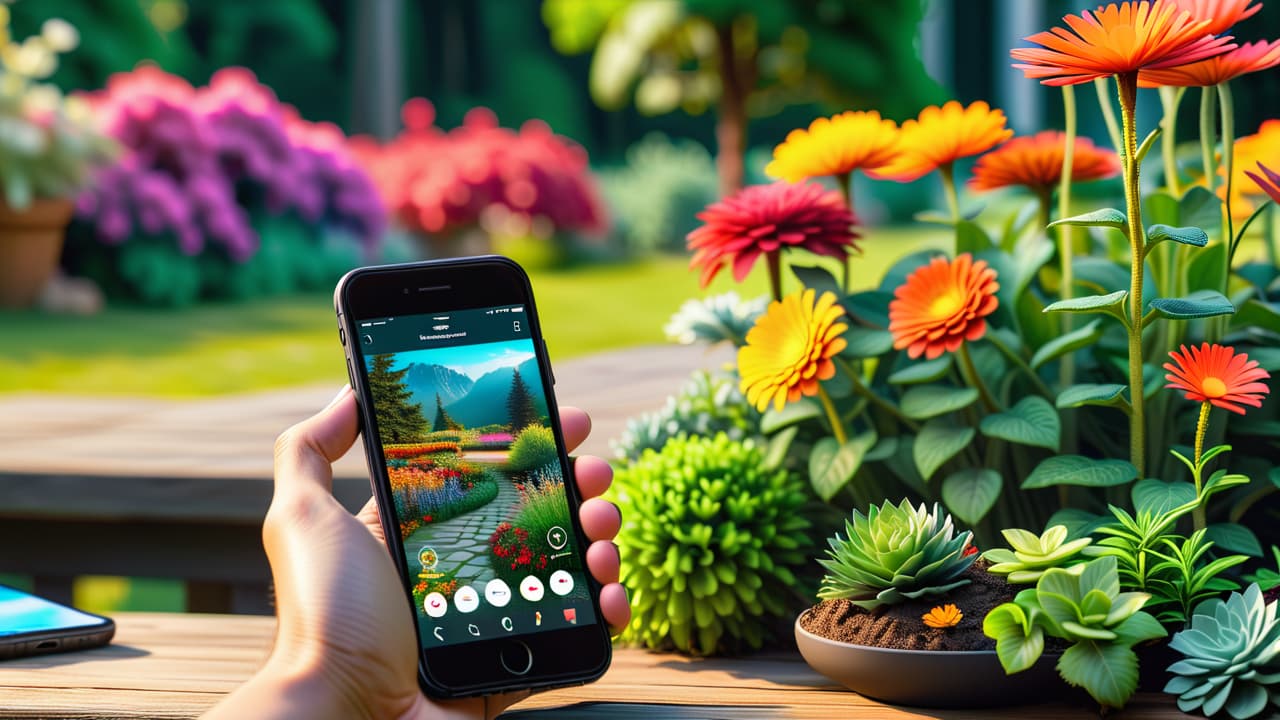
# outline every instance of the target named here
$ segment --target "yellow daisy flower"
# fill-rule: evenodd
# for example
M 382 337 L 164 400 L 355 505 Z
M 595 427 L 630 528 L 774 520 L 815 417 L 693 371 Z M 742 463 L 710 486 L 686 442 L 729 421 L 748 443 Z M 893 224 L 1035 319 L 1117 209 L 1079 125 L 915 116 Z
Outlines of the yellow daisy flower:
M 846 314 L 833 293 L 825 292 L 815 301 L 815 290 L 807 289 L 771 303 L 747 334 L 746 343 L 738 352 L 738 368 L 741 379 L 741 388 L 750 403 L 763 412 L 771 402 L 777 410 L 803 396 L 817 396 L 820 381 L 834 377 L 835 369 L 832 358 L 847 346 L 842 334 L 849 328 L 846 324 L 838 321 Z
M 898 150 L 898 127 L 892 120 L 883 119 L 877 111 L 848 111 L 829 118 L 816 118 L 807 129 L 797 129 L 790 132 L 784 142 L 775 147 L 772 160 L 765 168 L 766 175 L 793 183 L 812 178 L 847 174 L 857 169 L 874 169 L 886 165 L 896 157 Z

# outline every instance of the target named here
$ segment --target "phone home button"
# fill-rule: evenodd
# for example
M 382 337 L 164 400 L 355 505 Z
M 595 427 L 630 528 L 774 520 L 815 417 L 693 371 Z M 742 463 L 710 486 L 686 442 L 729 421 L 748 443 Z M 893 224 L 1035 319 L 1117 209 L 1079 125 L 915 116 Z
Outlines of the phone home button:
M 531 669 L 533 661 L 531 649 L 524 643 L 517 640 L 513 640 L 504 644 L 499 653 L 499 660 L 503 668 L 514 675 L 525 675 Z

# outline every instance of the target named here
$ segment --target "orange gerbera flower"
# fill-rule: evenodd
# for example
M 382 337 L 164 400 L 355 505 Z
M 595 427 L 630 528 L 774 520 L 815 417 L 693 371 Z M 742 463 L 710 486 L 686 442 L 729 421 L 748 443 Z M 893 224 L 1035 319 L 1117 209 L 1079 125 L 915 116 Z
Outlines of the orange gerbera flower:
M 815 290 L 807 289 L 772 302 L 747 333 L 746 344 L 738 352 L 738 368 L 741 379 L 740 387 L 750 403 L 763 412 L 771 402 L 780 411 L 787 402 L 794 402 L 802 396 L 815 396 L 819 389 L 819 381 L 829 379 L 836 373 L 832 358 L 846 347 L 846 340 L 842 336 L 849 326 L 840 321 L 845 313 L 832 292 L 825 292 L 815 301 Z
M 1176 87 L 1210 87 L 1246 74 L 1268 69 L 1280 64 L 1280 39 L 1269 43 L 1264 41 L 1245 44 L 1231 51 L 1199 62 L 1175 67 L 1139 71 L 1139 87 L 1171 86 Z
M 1062 131 L 1050 130 L 1031 136 L 1018 137 L 979 158 L 973 169 L 969 184 L 975 191 L 988 191 L 1010 186 L 1024 186 L 1038 192 L 1054 188 L 1060 181 L 1067 136 Z M 1075 183 L 1113 177 L 1120 173 L 1120 159 L 1115 153 L 1099 148 L 1089 138 L 1075 137 L 1071 178 Z
M 1063 17 L 1069 28 L 1058 27 L 1025 38 L 1041 47 L 1012 49 L 1011 56 L 1017 61 L 1013 66 L 1022 70 L 1028 78 L 1040 79 L 1043 84 L 1058 86 L 1076 84 L 1113 75 L 1182 65 L 1210 58 L 1235 47 L 1230 37 L 1216 37 L 1209 32 L 1211 21 L 1195 18 L 1170 0 L 1143 1 L 1115 3 L 1097 9 Z
M 1256 14 L 1262 8 L 1261 3 L 1250 5 L 1253 0 L 1174 0 L 1180 9 L 1190 12 L 1194 20 L 1207 20 L 1209 24 L 1205 32 L 1215 35 L 1221 34 L 1238 22 Z
M 1231 211 L 1235 219 L 1242 220 L 1252 214 L 1261 193 L 1258 186 L 1251 181 L 1248 172 L 1260 163 L 1273 164 L 1280 155 L 1280 119 L 1270 119 L 1263 122 L 1256 133 L 1238 138 L 1234 146 L 1234 159 L 1232 176 Z M 1218 186 L 1217 195 L 1225 201 L 1227 188 L 1224 183 Z M 1217 170 L 1219 177 L 1225 178 L 1226 173 L 1225 163 L 1219 163 Z
M 1280 173 L 1273 171 L 1259 162 L 1256 166 L 1262 175 L 1256 174 L 1250 171 L 1244 172 L 1257 186 L 1277 203 L 1280 204 Z
M 962 620 L 964 616 L 955 604 L 946 604 L 946 605 L 934 607 L 929 612 L 922 616 L 923 623 L 931 628 L 940 629 L 944 629 L 956 626 Z
M 977 101 L 966 107 L 955 101 L 950 101 L 941 107 L 931 106 L 924 108 L 916 119 L 910 119 L 904 122 L 899 132 L 899 154 L 890 162 L 867 173 L 871 176 L 905 182 L 917 179 L 958 159 L 980 154 L 1005 141 L 1013 135 L 1013 130 L 1006 128 L 1006 117 L 1000 109 L 992 109 L 985 101 Z
M 1260 381 L 1271 377 L 1268 372 L 1259 368 L 1257 361 L 1250 361 L 1245 353 L 1236 354 L 1234 348 L 1204 343 L 1198 348 L 1181 346 L 1179 351 L 1168 353 L 1175 363 L 1164 363 L 1163 368 L 1169 372 L 1165 377 L 1170 383 L 1165 387 L 1183 390 L 1186 398 L 1196 402 L 1209 402 L 1215 406 L 1243 415 L 1245 411 L 1241 404 L 1260 408 L 1263 396 L 1269 392 L 1268 386 Z
M 793 183 L 816 177 L 847 174 L 857 169 L 872 169 L 882 167 L 896 156 L 898 144 L 898 129 L 896 123 L 888 119 L 883 119 L 877 111 L 848 111 L 829 118 L 821 117 L 814 120 L 807 129 L 795 129 L 788 134 L 784 142 L 775 147 L 772 160 L 765 168 L 766 175 Z
M 929 360 L 957 350 L 965 340 L 977 340 L 986 333 L 985 318 L 998 308 L 996 272 L 983 261 L 974 262 L 970 253 L 964 253 L 951 262 L 944 257 L 934 257 L 930 263 L 915 270 L 894 292 L 895 299 L 889 305 L 889 330 L 893 337 L 895 349 L 907 348 L 909 357 L 916 358 L 924 354 Z

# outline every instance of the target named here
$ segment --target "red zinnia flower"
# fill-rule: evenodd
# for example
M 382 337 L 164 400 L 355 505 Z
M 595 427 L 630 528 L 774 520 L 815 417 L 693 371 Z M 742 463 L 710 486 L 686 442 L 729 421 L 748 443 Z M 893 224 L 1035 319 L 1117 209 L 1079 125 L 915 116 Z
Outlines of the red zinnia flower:
M 1245 170 L 1245 174 L 1264 192 L 1273 199 L 1276 203 L 1280 204 L 1280 173 L 1273 171 L 1260 162 L 1256 164 L 1262 174 L 1261 176 Z
M 1209 402 L 1215 406 L 1243 415 L 1245 411 L 1241 404 L 1260 408 L 1263 396 L 1269 392 L 1268 385 L 1258 381 L 1270 378 L 1269 373 L 1258 367 L 1259 362 L 1249 360 L 1247 354 L 1234 352 L 1234 348 L 1204 343 L 1198 348 L 1181 346 L 1181 352 L 1168 353 L 1175 363 L 1164 363 L 1163 367 L 1171 374 L 1165 375 L 1169 383 L 1166 387 L 1184 391 L 1186 398 L 1196 402 Z
M 1245 74 L 1268 69 L 1280 64 L 1280 39 L 1269 43 L 1264 41 L 1245 44 L 1229 52 L 1195 63 L 1162 69 L 1142 70 L 1139 74 L 1139 87 L 1211 87 Z
M 695 251 L 690 267 L 702 267 L 701 286 L 706 287 L 726 263 L 732 264 L 734 279 L 740 282 L 746 277 L 761 254 L 797 247 L 821 255 L 843 259 L 855 246 L 855 238 L 860 237 L 852 228 L 857 219 L 846 206 L 839 192 L 827 190 L 815 183 L 796 184 L 778 182 L 767 185 L 749 186 L 733 196 L 712 204 L 696 216 L 705 224 L 688 234 L 688 249 Z
M 974 166 L 969 184 L 973 190 L 988 191 L 1003 187 L 1020 185 L 1036 191 L 1053 188 L 1060 182 L 1067 135 L 1061 131 L 1049 130 L 1034 135 L 1015 138 L 980 158 Z M 1072 181 L 1081 182 L 1112 177 L 1120 173 L 1120 158 L 1113 152 L 1098 148 L 1089 138 L 1077 137 L 1074 143 Z
M 974 261 L 968 252 L 957 257 L 953 262 L 944 257 L 936 257 L 909 275 L 904 284 L 894 290 L 895 299 L 889 305 L 889 330 L 893 337 L 895 349 L 907 348 L 909 357 L 917 358 L 924 354 L 929 360 L 957 350 L 965 340 L 977 340 L 986 333 L 985 318 L 998 308 L 996 273 L 985 261 Z

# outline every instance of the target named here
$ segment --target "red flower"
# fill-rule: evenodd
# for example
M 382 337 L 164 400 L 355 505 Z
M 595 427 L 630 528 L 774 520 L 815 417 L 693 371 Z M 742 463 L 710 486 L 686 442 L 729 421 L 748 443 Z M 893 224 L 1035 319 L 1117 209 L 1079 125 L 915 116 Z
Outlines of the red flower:
M 1258 162 L 1257 166 L 1262 175 L 1256 174 L 1246 170 L 1245 173 L 1256 185 L 1277 203 L 1280 204 L 1280 174 L 1272 170 Z
M 820 255 L 843 258 L 855 247 L 855 238 L 860 236 L 852 229 L 857 220 L 836 191 L 829 191 L 815 183 L 777 183 L 747 187 L 733 196 L 712 204 L 697 216 L 704 224 L 687 235 L 688 248 L 694 252 L 690 268 L 702 267 L 701 286 L 706 287 L 726 264 L 731 264 L 734 278 L 739 283 L 746 277 L 761 254 L 793 248 L 801 248 Z
M 970 545 L 963 551 L 962 556 L 968 556 L 976 554 L 979 552 L 978 548 L 974 545 Z
M 1166 387 L 1184 391 L 1186 398 L 1196 402 L 1209 402 L 1215 406 L 1243 415 L 1245 411 L 1241 404 L 1260 408 L 1263 396 L 1269 392 L 1268 385 L 1258 381 L 1270 378 L 1269 372 L 1258 368 L 1258 361 L 1250 361 L 1245 353 L 1236 354 L 1234 348 L 1204 343 L 1198 348 L 1181 346 L 1181 352 L 1169 352 L 1175 364 L 1166 363 L 1162 366 L 1171 374 L 1165 375 L 1169 383 Z

